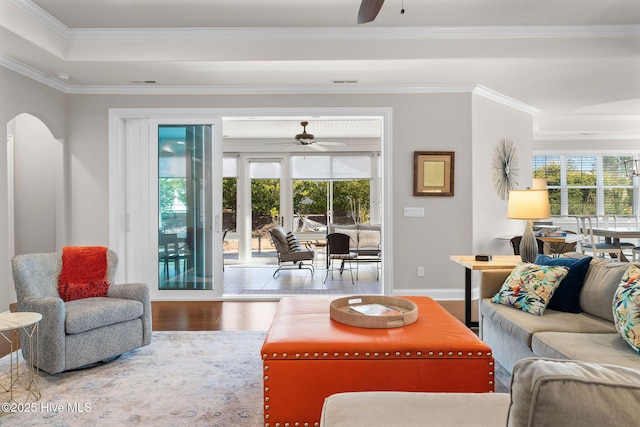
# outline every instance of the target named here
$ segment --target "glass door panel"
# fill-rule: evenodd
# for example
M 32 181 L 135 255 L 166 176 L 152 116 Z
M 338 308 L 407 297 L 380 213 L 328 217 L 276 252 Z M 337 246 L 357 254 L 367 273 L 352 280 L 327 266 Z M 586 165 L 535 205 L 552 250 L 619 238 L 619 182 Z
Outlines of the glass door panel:
M 160 290 L 178 289 L 183 290 L 213 290 L 212 272 L 213 268 L 213 233 L 212 214 L 213 210 L 212 189 L 212 125 L 159 125 L 158 130 L 158 219 L 159 223 L 158 236 L 158 285 Z
M 229 263 L 237 262 L 239 258 L 239 241 L 237 237 L 237 194 L 238 186 L 237 157 L 224 157 L 223 162 L 222 206 L 222 215 L 223 221 L 222 225 L 223 241 L 223 265 Z
M 282 224 L 281 219 L 281 181 L 280 177 L 281 171 L 281 161 L 250 161 L 249 166 L 251 193 L 251 257 L 254 262 L 256 258 L 267 259 L 276 257 L 275 249 L 271 243 L 270 235 L 268 230 L 274 226 Z
M 293 207 L 294 211 L 293 230 L 294 233 L 313 233 L 326 235 L 327 225 L 329 217 L 329 207 L 328 203 L 329 195 L 329 181 L 303 180 L 293 180 Z

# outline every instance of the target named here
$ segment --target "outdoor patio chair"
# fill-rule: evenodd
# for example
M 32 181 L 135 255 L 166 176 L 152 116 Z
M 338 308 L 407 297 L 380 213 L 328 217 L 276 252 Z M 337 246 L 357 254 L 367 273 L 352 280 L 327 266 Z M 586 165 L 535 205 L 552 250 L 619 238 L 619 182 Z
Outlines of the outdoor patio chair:
M 339 270 L 341 275 L 346 268 L 350 271 L 352 283 L 355 283 L 353 277 L 353 273 L 351 265 L 351 261 L 357 259 L 358 255 L 356 252 L 351 251 L 350 244 L 351 238 L 349 235 L 341 233 L 332 233 L 327 236 L 327 270 L 324 282 L 326 283 L 330 270 L 333 279 L 333 270 Z M 333 261 L 340 261 L 340 267 L 333 267 Z M 347 261 L 348 263 L 348 267 L 344 266 Z
M 313 277 L 314 270 L 313 261 L 315 254 L 308 244 L 303 248 L 291 232 L 287 233 L 280 226 L 276 226 L 269 230 L 270 235 L 277 252 L 278 258 L 278 266 L 273 275 L 274 279 L 278 275 L 281 270 L 290 269 L 308 269 Z M 309 264 L 304 262 L 309 260 Z

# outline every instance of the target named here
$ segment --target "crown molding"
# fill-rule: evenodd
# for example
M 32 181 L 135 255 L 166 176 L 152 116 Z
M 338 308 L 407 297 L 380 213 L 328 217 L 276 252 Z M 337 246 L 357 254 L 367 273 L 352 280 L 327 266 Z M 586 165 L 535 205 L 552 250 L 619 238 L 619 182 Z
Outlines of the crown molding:
M 267 95 L 290 94 L 405 94 L 428 93 L 471 93 L 477 87 L 473 85 L 448 85 L 444 84 L 438 85 L 333 85 L 266 85 L 190 86 L 185 85 L 167 86 L 160 85 L 138 86 L 66 86 L 66 92 L 72 94 L 104 94 L 145 95 L 158 94 L 167 95 Z
M 436 84 L 394 85 L 242 85 L 216 86 L 168 86 L 160 85 L 138 86 L 85 86 L 65 84 L 39 71 L 5 56 L 0 55 L 0 65 L 67 94 L 120 95 L 266 95 L 299 94 L 376 94 L 473 93 L 484 97 L 532 115 L 537 114 L 540 110 L 480 85 L 466 84 Z
M 310 27 L 261 27 L 193 28 L 134 28 L 118 29 L 114 28 L 96 29 L 69 29 L 65 37 L 72 40 L 116 40 L 139 39 L 278 39 L 344 39 L 348 40 L 369 39 L 393 39 L 397 40 L 416 39 L 505 39 L 572 38 L 633 37 L 640 37 L 640 25 L 621 25 L 619 26 L 548 26 L 452 27 Z
M 69 93 L 69 85 L 63 83 L 38 70 L 0 54 L 0 65 L 19 74 L 62 92 Z
M 70 28 L 29 0 L 6 0 L 18 8 L 68 40 L 116 40 L 139 39 L 227 39 L 280 38 L 311 39 L 473 39 L 530 38 L 587 38 L 610 37 L 640 37 L 640 25 L 546 26 L 454 26 L 366 27 L 360 26 L 338 27 L 227 27 L 203 28 Z
M 24 12 L 64 38 L 68 38 L 70 30 L 67 26 L 44 10 L 30 0 L 5 0 Z
M 495 91 L 485 87 L 481 85 L 478 85 L 474 88 L 473 93 L 487 98 L 520 111 L 524 112 L 531 115 L 539 114 L 540 110 L 527 104 L 521 102 L 514 99 L 501 94 Z

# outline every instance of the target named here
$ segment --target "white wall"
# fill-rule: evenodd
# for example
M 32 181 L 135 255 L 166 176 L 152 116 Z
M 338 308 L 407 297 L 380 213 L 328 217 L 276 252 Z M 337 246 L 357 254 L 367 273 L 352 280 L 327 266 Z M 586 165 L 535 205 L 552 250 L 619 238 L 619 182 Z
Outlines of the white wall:
M 513 234 L 521 234 L 525 226 L 524 221 L 506 219 L 507 201 L 501 200 L 494 188 L 492 164 L 495 147 L 502 139 L 512 140 L 517 150 L 519 174 L 517 189 L 526 189 L 532 185 L 532 167 L 531 162 L 533 117 L 529 114 L 474 94 L 473 99 L 473 131 L 472 140 L 473 162 L 472 182 L 473 208 L 473 254 L 513 254 L 508 241 L 499 238 Z

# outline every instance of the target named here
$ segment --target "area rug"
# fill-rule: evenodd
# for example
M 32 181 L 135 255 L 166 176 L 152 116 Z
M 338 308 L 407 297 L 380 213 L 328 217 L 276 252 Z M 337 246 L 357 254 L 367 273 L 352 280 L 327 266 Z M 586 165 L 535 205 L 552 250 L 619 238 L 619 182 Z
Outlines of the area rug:
M 260 351 L 266 332 L 258 331 L 203 331 L 199 332 L 153 332 L 152 344 L 128 353 L 108 364 L 89 369 L 59 374 L 55 376 L 40 372 L 41 399 L 28 407 L 29 412 L 13 413 L 0 417 L 0 426 L 112 426 L 116 425 L 165 426 L 263 427 L 262 390 L 262 366 Z M 496 366 L 496 392 L 508 392 L 509 374 L 503 367 Z M 0 360 L 0 381 L 4 382 L 10 359 L 6 356 Z M 4 400 L 0 392 L 0 402 Z
M 11 413 L 0 418 L 0 426 L 114 426 L 118 425 L 163 426 L 248 426 L 255 427 L 263 425 L 262 393 L 262 367 L 260 351 L 266 331 L 208 332 L 154 332 L 151 345 L 133 351 L 108 364 L 86 370 L 64 373 L 53 376 L 44 373 L 40 374 L 41 399 L 35 404 L 35 412 Z M 0 372 L 7 372 L 8 356 L 0 360 Z

